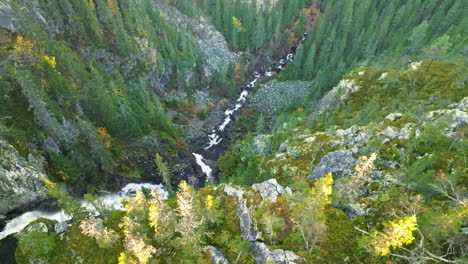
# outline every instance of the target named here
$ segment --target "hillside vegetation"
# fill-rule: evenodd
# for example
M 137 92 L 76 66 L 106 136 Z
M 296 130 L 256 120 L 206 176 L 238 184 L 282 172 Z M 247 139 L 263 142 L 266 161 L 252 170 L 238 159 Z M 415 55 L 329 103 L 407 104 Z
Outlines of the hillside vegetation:
M 10 1 L 0 4 L 0 80 L 0 220 L 32 208 L 44 201 L 53 201 L 72 218 L 64 222 L 38 218 L 13 237 L 17 242 L 15 263 L 109 263 L 130 264 L 171 263 L 376 263 L 468 263 L 468 67 L 468 33 L 467 2 L 462 0 L 361 1 L 327 0 L 92 0 Z M 226 149 L 213 165 L 217 182 L 198 189 L 191 185 L 204 177 L 192 155 L 218 121 L 253 72 L 286 55 L 292 46 L 298 50 L 293 62 L 282 71 L 252 88 L 253 98 L 226 133 Z M 164 183 L 167 193 L 157 189 L 140 189 L 118 209 L 105 205 L 98 195 L 100 190 L 120 188 L 125 183 L 145 181 Z M 303 33 L 309 32 L 303 44 L 299 44 Z

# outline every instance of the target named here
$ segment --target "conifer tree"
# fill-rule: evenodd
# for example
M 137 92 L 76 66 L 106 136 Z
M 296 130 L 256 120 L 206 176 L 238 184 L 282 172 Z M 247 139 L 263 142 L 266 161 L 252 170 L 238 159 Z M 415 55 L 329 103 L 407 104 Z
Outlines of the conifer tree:
M 177 209 L 177 213 L 179 217 L 179 222 L 177 226 L 177 230 L 181 235 L 183 239 L 183 243 L 189 245 L 197 242 L 197 236 L 196 229 L 201 223 L 197 218 L 194 211 L 193 198 L 193 188 L 184 181 L 179 184 L 179 190 L 177 194 L 177 203 L 178 207 Z

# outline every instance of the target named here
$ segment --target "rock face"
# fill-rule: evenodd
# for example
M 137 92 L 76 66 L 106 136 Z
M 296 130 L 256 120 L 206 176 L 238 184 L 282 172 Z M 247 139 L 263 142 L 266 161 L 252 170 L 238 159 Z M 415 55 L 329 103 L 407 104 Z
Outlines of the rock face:
M 54 226 L 54 231 L 59 234 L 62 233 L 64 233 L 68 231 L 69 227 L 68 221 L 61 221 L 57 222 Z
M 226 69 L 230 62 L 236 64 L 240 61 L 240 55 L 229 50 L 228 45 L 225 39 L 219 31 L 217 31 L 213 25 L 203 17 L 196 19 L 190 18 L 175 8 L 165 4 L 161 1 L 155 1 L 156 8 L 160 9 L 163 16 L 170 24 L 177 25 L 188 28 L 191 35 L 196 41 L 197 43 L 199 54 L 203 62 L 204 73 L 206 78 L 210 77 L 216 70 L 222 69 Z
M 253 184 L 252 187 L 254 190 L 260 192 L 260 194 L 264 200 L 270 199 L 271 200 L 276 201 L 279 195 L 285 193 L 290 194 L 291 196 L 292 192 L 289 187 L 284 188 L 280 185 L 277 183 L 276 179 L 271 179 L 261 183 L 257 184 Z
M 33 232 L 35 231 L 40 232 L 44 232 L 44 233 L 49 231 L 47 225 L 44 223 L 40 222 L 32 225 L 26 228 L 23 232 Z
M 336 136 L 337 136 L 343 141 L 339 144 L 346 145 L 351 145 L 360 146 L 365 144 L 370 140 L 371 136 L 371 132 L 367 131 L 363 128 L 358 126 L 353 126 L 347 129 L 340 129 L 336 130 Z
M 19 25 L 18 20 L 14 15 L 14 12 L 8 0 L 4 1 L 0 1 L 0 28 L 4 28 L 9 30 L 11 31 L 15 31 L 19 29 Z
M 291 251 L 286 251 L 281 249 L 271 250 L 268 247 L 265 243 L 258 242 L 254 242 L 251 248 L 251 254 L 255 259 L 257 263 L 271 263 L 288 264 L 303 263 L 302 259 L 293 252 Z
M 350 175 L 353 173 L 354 167 L 356 163 L 356 159 L 353 156 L 354 150 L 347 150 L 342 150 L 331 152 L 324 156 L 319 163 L 308 177 L 309 179 L 314 180 L 320 178 L 324 175 L 331 172 L 334 177 L 340 177 Z
M 360 88 L 355 82 L 354 80 L 347 79 L 343 79 L 330 91 L 319 101 L 316 107 L 316 113 L 319 114 L 326 111 L 331 111 L 339 106 L 343 102 L 348 98 L 349 94 L 359 90 Z
M 16 210 L 20 211 L 38 204 L 47 198 L 44 185 L 41 178 L 46 178 L 46 176 L 43 172 L 42 161 L 31 154 L 29 155 L 27 160 L 18 153 L 15 148 L 0 138 L 0 154 L 1 158 L 0 163 L 0 215 L 4 215 L 12 211 Z
M 449 105 L 447 109 L 441 109 L 429 112 L 426 116 L 427 120 L 427 123 L 432 124 L 436 123 L 439 121 L 443 121 L 447 122 L 448 128 L 446 128 L 445 133 L 447 136 L 455 138 L 457 140 L 462 140 L 463 136 L 458 135 L 454 131 L 459 127 L 468 124 L 468 97 L 464 97 L 460 102 Z
M 255 95 L 252 99 L 253 104 L 255 104 L 260 112 L 264 115 L 266 119 L 270 119 L 279 113 L 282 107 L 286 106 L 295 101 L 301 101 L 309 94 L 310 90 L 311 83 L 309 82 L 292 81 L 280 82 L 274 80 L 261 85 Z
M 405 126 L 399 130 L 390 126 L 386 128 L 385 129 L 381 134 L 382 135 L 386 136 L 387 138 L 394 139 L 404 139 L 406 140 L 410 138 L 412 134 L 412 129 L 415 125 L 411 123 L 407 123 L 409 124 L 405 124 Z
M 399 119 L 404 115 L 400 113 L 392 113 L 388 115 L 385 118 L 385 119 L 390 121 L 393 122 Z
M 228 185 L 224 187 L 225 193 L 230 196 L 236 198 L 237 204 L 236 213 L 240 220 L 240 227 L 243 240 L 254 241 L 260 238 L 260 234 L 254 229 L 253 224 L 253 219 L 250 211 L 247 206 L 247 200 L 243 197 L 244 193 L 244 190 L 233 186 Z
M 236 213 L 240 220 L 240 226 L 242 239 L 253 243 L 250 249 L 250 253 L 257 263 L 267 263 L 290 264 L 301 263 L 302 259 L 293 252 L 291 251 L 285 251 L 281 249 L 269 250 L 268 245 L 262 242 L 258 242 L 261 236 L 261 234 L 255 230 L 252 215 L 247 205 L 247 201 L 244 197 L 244 190 L 227 184 L 224 188 L 225 193 L 230 196 L 236 198 L 237 204 Z M 289 187 L 284 188 L 277 183 L 276 179 L 270 179 L 270 180 L 251 186 L 254 190 L 259 191 L 263 199 L 267 199 L 276 200 L 279 194 L 286 193 L 292 194 Z
M 222 253 L 214 247 L 212 246 L 206 246 L 202 249 L 205 251 L 209 251 L 211 256 L 211 264 L 226 264 L 230 263 L 228 261 Z

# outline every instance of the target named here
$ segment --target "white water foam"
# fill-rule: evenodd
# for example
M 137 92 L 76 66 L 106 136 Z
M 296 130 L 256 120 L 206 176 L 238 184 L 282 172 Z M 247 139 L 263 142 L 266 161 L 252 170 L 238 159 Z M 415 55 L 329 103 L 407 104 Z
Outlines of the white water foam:
M 196 163 L 201 167 L 203 174 L 204 172 L 207 177 L 206 180 L 206 182 L 211 182 L 212 180 L 212 168 L 208 165 L 203 162 L 203 158 L 204 159 L 202 155 L 196 153 L 192 153 L 195 157 L 196 159 Z
M 35 210 L 24 213 L 8 221 L 3 231 L 0 232 L 0 240 L 3 239 L 9 235 L 19 232 L 25 228 L 29 223 L 40 218 L 44 218 L 57 221 L 64 221 L 69 220 L 72 218 L 63 212 L 65 211 L 61 210 L 49 211 Z M 159 189 L 162 199 L 167 199 L 169 195 L 162 184 L 138 183 L 130 183 L 125 186 L 117 193 L 113 193 L 105 191 L 102 192 L 103 194 L 99 196 L 104 204 L 114 209 L 120 210 L 124 210 L 121 200 L 125 200 L 134 197 L 137 190 L 144 188 L 150 189 L 155 188 Z M 83 207 L 87 208 L 94 213 L 98 214 L 94 207 L 87 202 L 81 201 Z
M 231 120 L 230 116 L 227 116 L 224 121 L 219 127 L 219 128 L 220 131 L 224 131 L 225 127 L 231 122 Z

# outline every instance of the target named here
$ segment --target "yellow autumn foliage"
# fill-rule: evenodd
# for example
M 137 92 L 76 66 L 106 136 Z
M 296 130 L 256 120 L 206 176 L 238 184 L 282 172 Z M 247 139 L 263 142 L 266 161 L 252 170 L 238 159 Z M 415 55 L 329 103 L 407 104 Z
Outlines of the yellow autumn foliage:
M 315 192 L 315 197 L 317 197 L 317 204 L 320 209 L 326 208 L 325 207 L 325 206 L 330 204 L 331 202 L 330 196 L 332 193 L 333 180 L 332 173 L 328 173 L 319 179 L 314 183 L 314 187 L 313 189 Z
M 384 224 L 385 228 L 381 231 L 374 230 L 371 234 L 370 246 L 373 250 L 375 255 L 381 256 L 385 256 L 389 254 L 392 249 L 408 244 L 412 243 L 415 238 L 412 233 L 414 231 L 417 229 L 417 220 L 415 215 L 410 216 L 388 222 Z
M 243 27 L 243 26 L 242 22 L 237 17 L 233 16 L 232 18 L 232 22 L 234 26 L 238 31 L 239 32 L 243 32 L 247 30 Z
M 15 42 L 14 46 L 14 50 L 13 52 L 16 57 L 21 58 L 29 58 L 33 56 L 34 44 L 29 40 L 25 38 L 21 35 L 18 35 Z
M 159 206 L 157 205 L 159 204 L 151 204 L 149 208 L 148 217 L 149 222 L 149 226 L 152 227 L 157 231 L 158 227 L 158 221 L 160 217 L 161 211 Z
M 118 259 L 118 264 L 137 264 L 139 263 L 130 256 L 130 255 L 125 252 L 121 252 L 121 253 Z
M 48 63 L 51 67 L 55 69 L 56 65 L 56 61 L 55 57 L 52 56 L 50 57 L 46 55 L 45 54 L 42 58 L 44 61 Z
M 109 7 L 113 14 L 116 14 L 118 11 L 118 5 L 116 1 L 117 0 L 107 0 L 108 4 Z
M 207 208 L 207 209 L 211 210 L 213 208 L 214 204 L 214 197 L 211 195 L 207 195 L 206 199 L 205 204 Z

